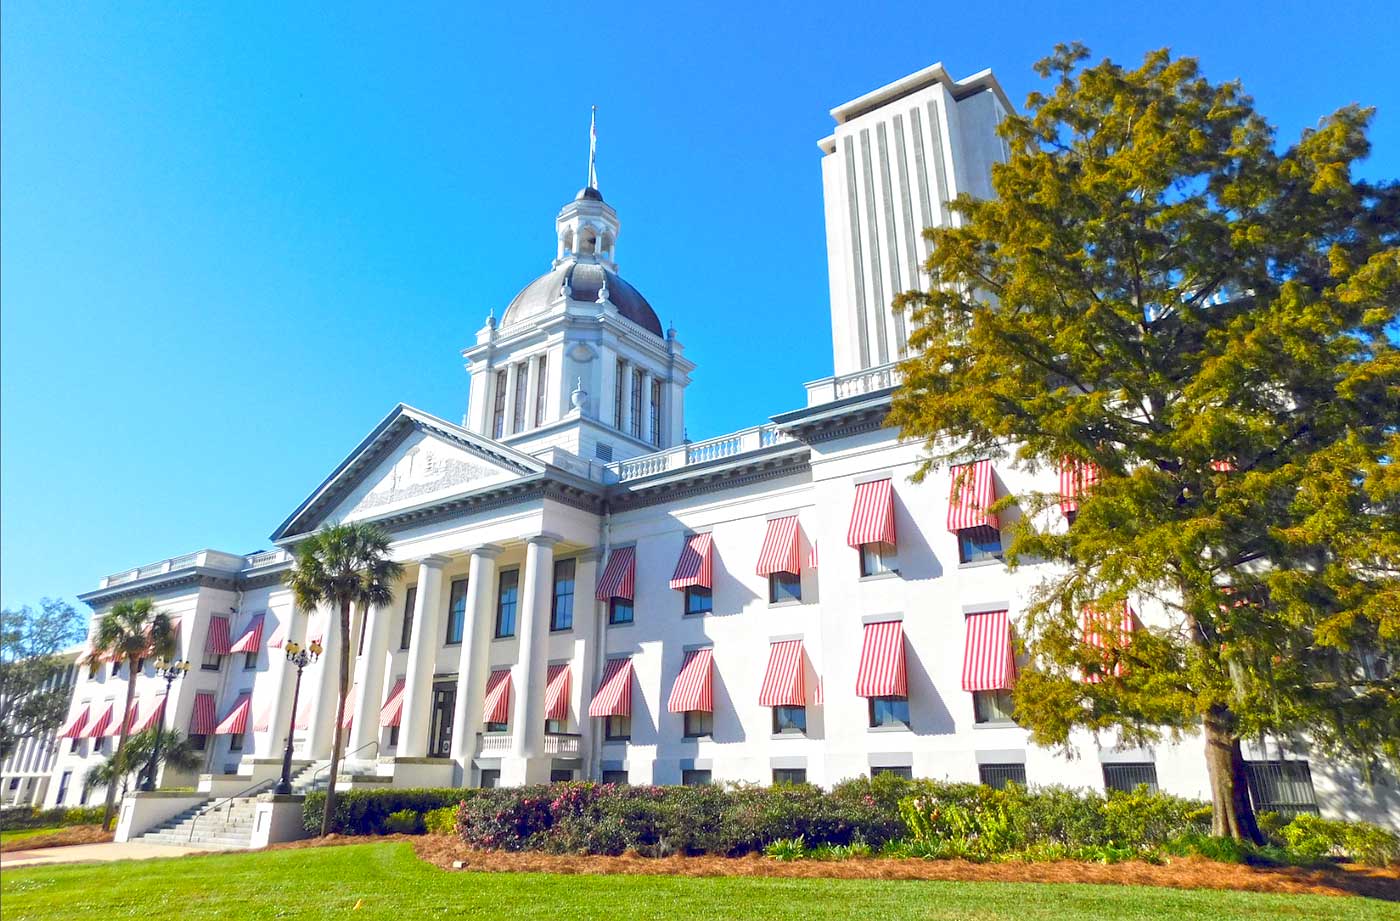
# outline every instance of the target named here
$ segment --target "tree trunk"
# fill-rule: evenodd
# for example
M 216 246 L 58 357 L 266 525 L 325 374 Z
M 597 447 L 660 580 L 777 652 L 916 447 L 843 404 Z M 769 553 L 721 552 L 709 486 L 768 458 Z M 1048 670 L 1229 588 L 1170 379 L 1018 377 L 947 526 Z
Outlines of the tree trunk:
M 1203 722 L 1212 798 L 1212 835 L 1253 843 L 1262 843 L 1263 839 L 1249 798 L 1247 776 L 1239 738 L 1231 730 L 1233 721 L 1227 708 L 1218 706 L 1211 709 Z
M 340 602 L 340 610 L 338 664 L 339 668 L 338 685 L 339 689 L 327 791 L 320 835 L 324 837 L 330 833 L 336 797 L 336 788 L 343 737 L 343 721 L 349 682 L 350 605 L 349 598 Z
M 125 704 L 119 716 L 119 739 L 117 748 L 112 757 L 114 765 L 120 764 L 120 757 L 126 745 L 128 734 L 128 718 L 135 695 L 137 673 L 135 657 L 127 657 L 127 664 L 129 674 Z M 104 830 L 109 830 L 114 808 L 117 776 L 114 774 L 111 782 L 107 785 L 102 826 Z

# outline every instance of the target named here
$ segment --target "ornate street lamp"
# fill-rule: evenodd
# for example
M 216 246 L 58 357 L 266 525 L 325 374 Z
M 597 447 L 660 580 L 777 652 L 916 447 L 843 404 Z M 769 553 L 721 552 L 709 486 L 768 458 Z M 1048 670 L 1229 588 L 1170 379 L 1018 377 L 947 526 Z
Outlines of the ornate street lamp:
M 281 777 L 275 789 L 276 794 L 290 794 L 292 790 L 291 783 L 291 765 L 293 753 L 294 728 L 299 696 L 299 692 L 303 669 L 318 658 L 322 652 L 322 647 L 319 641 L 313 640 L 306 649 L 294 642 L 288 641 L 285 645 L 286 660 L 296 667 L 296 674 Z
M 163 679 L 166 683 L 165 705 L 169 703 L 169 698 L 173 681 L 181 677 L 189 671 L 191 665 L 185 660 L 168 662 L 162 657 L 156 659 L 154 664 L 156 677 Z M 141 787 L 144 792 L 151 792 L 155 790 L 161 740 L 163 733 L 164 711 L 163 709 L 155 726 L 155 737 L 150 758 L 147 766 L 145 779 Z

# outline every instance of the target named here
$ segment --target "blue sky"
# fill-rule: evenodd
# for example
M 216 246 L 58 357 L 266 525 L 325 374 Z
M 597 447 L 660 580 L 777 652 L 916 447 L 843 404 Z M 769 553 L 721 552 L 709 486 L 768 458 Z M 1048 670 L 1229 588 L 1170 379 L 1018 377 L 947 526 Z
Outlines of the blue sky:
M 100 575 L 206 546 L 244 553 L 268 546 L 267 535 L 397 401 L 458 421 L 467 401 L 460 349 L 553 257 L 552 216 L 585 180 L 588 106 L 599 105 L 600 186 L 624 222 L 617 252 L 622 272 L 676 329 L 698 367 L 687 400 L 687 428 L 694 439 L 737 429 L 801 404 L 801 382 L 832 372 L 817 139 L 830 132 L 829 108 L 940 59 L 958 77 L 990 66 L 1017 104 L 1038 84 L 1030 66 L 1059 40 L 1082 39 L 1095 53 L 1131 63 L 1160 45 L 1200 57 L 1212 79 L 1240 78 L 1285 139 L 1349 101 L 1378 106 L 1368 176 L 1400 176 L 1400 82 L 1394 79 L 1395 10 L 1387 4 L 1050 2 L 1046 3 L 567 4 L 556 7 L 360 4 L 292 5 L 62 4 L 8 0 L 0 13 L 0 598 L 6 606 L 93 589 Z

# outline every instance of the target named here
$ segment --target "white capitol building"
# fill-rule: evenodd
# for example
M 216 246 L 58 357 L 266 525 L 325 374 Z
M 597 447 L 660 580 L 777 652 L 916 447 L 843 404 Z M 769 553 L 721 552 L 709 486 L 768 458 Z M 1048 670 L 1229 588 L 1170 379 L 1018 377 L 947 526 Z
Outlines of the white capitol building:
M 48 781 L 35 791 L 47 806 L 101 801 L 101 790 L 83 793 L 84 773 L 111 753 L 124 715 L 135 729 L 158 722 L 194 737 L 204 753 L 203 777 L 165 775 L 160 782 L 224 796 L 277 778 L 287 734 L 292 733 L 299 789 L 311 784 L 331 756 L 339 648 L 330 612 L 297 610 L 282 580 L 298 538 L 331 521 L 374 521 L 389 534 L 405 572 L 392 603 L 355 620 L 344 777 L 350 786 L 482 786 L 583 778 L 661 784 L 800 779 L 823 785 L 886 770 L 939 779 L 1122 788 L 1145 782 L 1179 795 L 1209 798 L 1200 738 L 1138 750 L 1082 735 L 1073 758 L 1034 745 L 1010 717 L 1008 692 L 1016 677 L 1010 634 L 1039 571 L 1002 565 L 997 519 L 982 510 L 993 496 L 1059 485 L 1002 463 L 982 462 L 954 491 L 949 470 L 911 484 L 921 448 L 883 425 L 909 330 L 888 305 L 897 292 L 925 284 L 923 227 L 947 224 L 952 197 L 991 194 L 990 165 L 1006 154 L 993 129 L 1010 104 L 990 71 L 957 82 L 937 64 L 834 109 L 835 131 L 821 142 L 835 372 L 779 406 L 801 405 L 737 433 L 693 443 L 685 439 L 684 402 L 692 368 L 675 330 L 664 330 L 647 299 L 618 274 L 619 218 L 593 180 L 557 213 L 554 261 L 465 346 L 471 393 L 461 425 L 397 405 L 271 534 L 277 549 L 245 556 L 206 549 L 107 577 L 83 598 L 98 616 L 122 599 L 150 596 L 178 622 L 178 653 L 192 668 L 170 691 L 146 662 L 133 712 L 122 714 L 128 675 L 108 661 L 81 666 Z M 1258 805 L 1321 809 L 1323 814 L 1400 824 L 1400 796 L 1393 786 L 1366 787 L 1355 770 L 1274 740 L 1247 747 Z M 306 669 L 295 714 L 284 644 L 320 638 L 327 656 Z M 1160 613 L 1146 599 L 1134 609 L 1147 625 Z

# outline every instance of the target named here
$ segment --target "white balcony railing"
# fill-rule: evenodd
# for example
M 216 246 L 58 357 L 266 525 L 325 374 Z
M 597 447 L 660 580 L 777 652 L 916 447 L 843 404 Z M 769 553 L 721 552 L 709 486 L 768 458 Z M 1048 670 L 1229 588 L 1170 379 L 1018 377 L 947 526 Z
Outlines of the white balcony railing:
M 806 384 L 807 403 L 809 407 L 887 389 L 898 385 L 903 379 L 896 362 L 882 365 L 847 374 L 820 379 Z
M 665 450 L 610 464 L 608 468 L 615 473 L 620 482 L 684 468 L 688 466 L 729 458 L 790 441 L 791 436 L 774 425 L 765 424 L 704 441 L 687 443 Z
M 108 588 L 139 580 L 170 573 L 196 566 L 207 566 L 226 571 L 236 571 L 256 565 L 266 565 L 289 558 L 285 551 L 279 549 L 260 553 L 245 557 L 211 550 L 202 550 L 177 556 L 106 576 L 100 582 L 100 588 Z
M 280 549 L 275 549 L 245 556 L 245 566 L 249 569 L 288 561 L 292 558 L 287 551 Z
M 491 754 L 508 754 L 512 748 L 512 736 L 508 734 L 491 733 L 489 734 L 478 734 L 479 744 L 479 750 L 482 755 Z
M 557 734 L 551 733 L 544 736 L 543 754 L 562 756 L 578 756 L 581 750 L 581 737 L 577 734 Z

